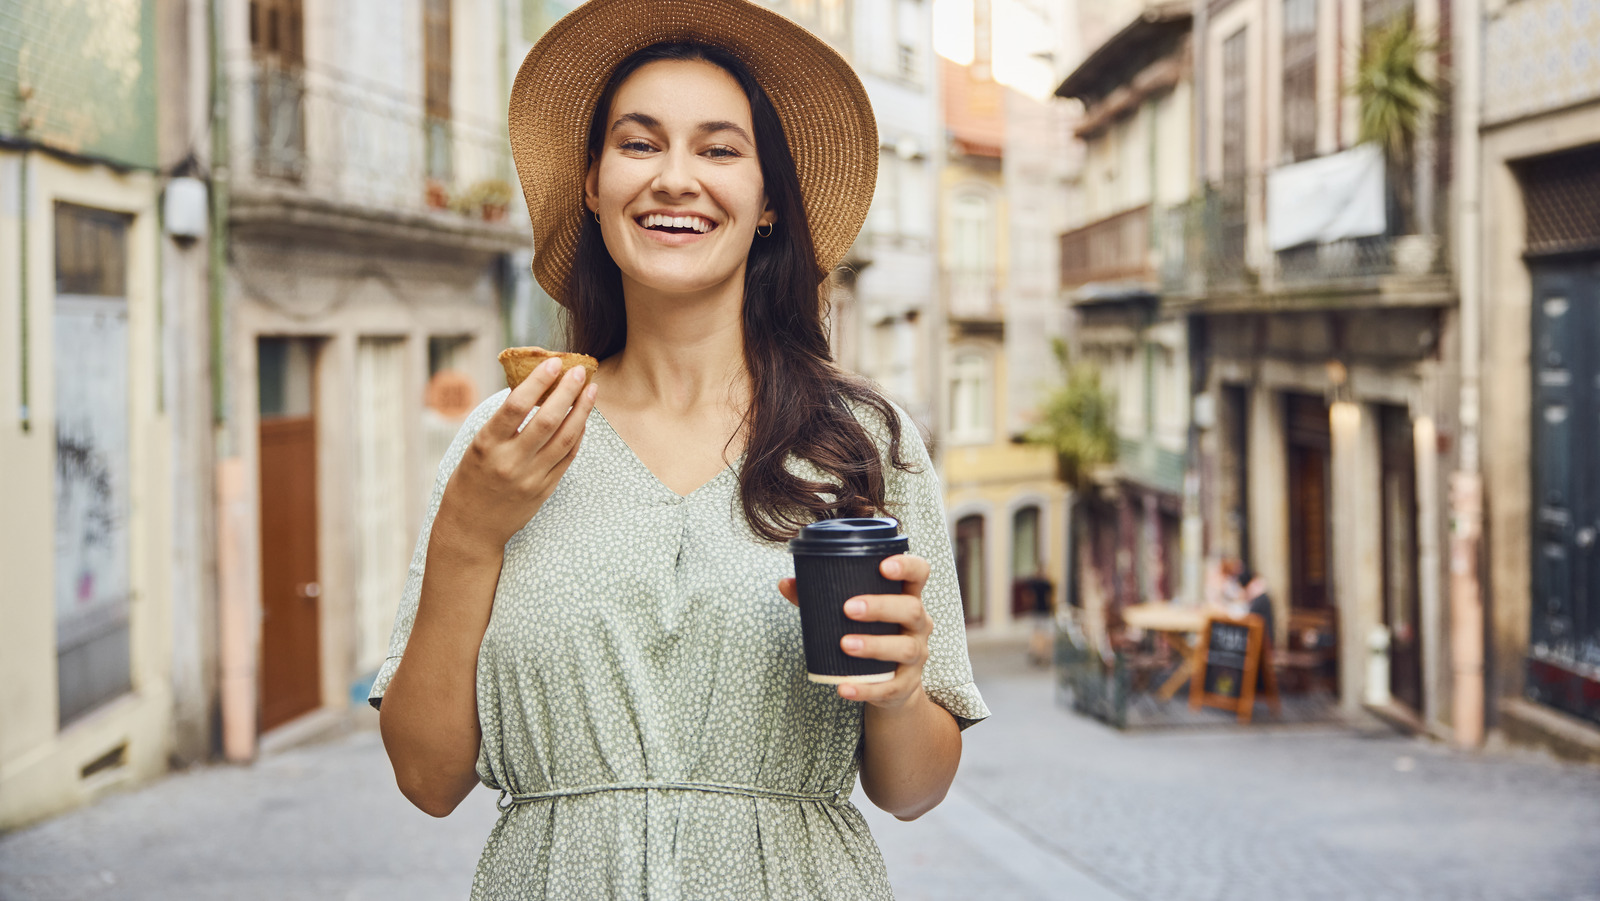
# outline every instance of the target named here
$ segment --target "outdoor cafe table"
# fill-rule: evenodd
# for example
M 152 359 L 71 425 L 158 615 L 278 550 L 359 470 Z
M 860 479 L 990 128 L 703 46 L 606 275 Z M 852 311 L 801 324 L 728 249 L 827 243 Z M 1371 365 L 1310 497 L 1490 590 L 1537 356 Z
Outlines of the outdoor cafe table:
M 1122 617 L 1127 626 L 1158 634 L 1179 656 L 1181 663 L 1155 694 L 1162 700 L 1169 700 L 1201 666 L 1198 649 L 1190 643 L 1189 636 L 1199 634 L 1205 627 L 1207 613 L 1202 609 L 1163 602 L 1148 602 L 1123 608 Z

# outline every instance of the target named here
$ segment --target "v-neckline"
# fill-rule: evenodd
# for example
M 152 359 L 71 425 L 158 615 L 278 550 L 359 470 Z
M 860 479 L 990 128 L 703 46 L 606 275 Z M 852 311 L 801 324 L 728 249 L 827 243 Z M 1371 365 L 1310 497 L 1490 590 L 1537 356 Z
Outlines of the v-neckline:
M 597 417 L 611 435 L 622 448 L 635 466 L 645 474 L 659 489 L 678 501 L 688 501 L 705 491 L 730 473 L 735 473 L 742 465 L 746 455 L 743 451 L 732 463 L 727 465 L 687 494 L 680 494 L 665 483 L 641 458 L 608 420 L 598 406 L 591 407 L 592 415 Z

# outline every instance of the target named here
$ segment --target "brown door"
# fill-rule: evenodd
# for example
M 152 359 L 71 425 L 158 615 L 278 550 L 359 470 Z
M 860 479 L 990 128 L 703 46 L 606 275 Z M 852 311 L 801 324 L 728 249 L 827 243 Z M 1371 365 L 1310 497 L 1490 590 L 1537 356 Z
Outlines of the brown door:
M 1290 604 L 1292 608 L 1327 608 L 1331 600 L 1329 564 L 1329 504 L 1331 433 L 1328 408 L 1321 398 L 1304 395 L 1288 395 L 1286 421 L 1290 500 L 1289 504 L 1291 568 Z
M 315 418 L 307 416 L 265 420 L 261 423 L 260 446 L 263 621 L 260 678 L 262 732 L 320 706 L 319 630 L 320 586 L 318 571 L 315 489 Z

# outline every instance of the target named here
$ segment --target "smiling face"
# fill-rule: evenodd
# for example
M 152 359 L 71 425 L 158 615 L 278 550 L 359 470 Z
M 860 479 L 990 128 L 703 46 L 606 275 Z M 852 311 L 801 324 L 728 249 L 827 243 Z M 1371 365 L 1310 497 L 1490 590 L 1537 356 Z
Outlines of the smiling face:
M 668 295 L 703 294 L 741 282 L 756 227 L 773 224 L 755 144 L 750 103 L 736 79 L 717 65 L 705 61 L 661 60 L 641 66 L 617 89 L 607 115 L 600 153 L 591 163 L 585 182 L 586 206 L 598 215 L 605 246 L 621 271 L 625 289 L 642 288 Z

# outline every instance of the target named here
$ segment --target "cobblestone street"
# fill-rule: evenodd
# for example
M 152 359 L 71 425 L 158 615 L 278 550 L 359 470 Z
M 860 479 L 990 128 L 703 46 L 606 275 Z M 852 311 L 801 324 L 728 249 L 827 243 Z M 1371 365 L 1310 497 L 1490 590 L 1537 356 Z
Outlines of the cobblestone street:
M 899 823 L 858 798 L 880 840 L 900 901 L 956 899 L 1433 899 L 1593 901 L 1600 893 L 1600 771 L 1519 753 L 1463 754 L 1431 742 L 1400 738 L 1378 726 L 1213 728 L 1118 733 L 1054 707 L 1048 674 L 1022 666 L 1020 650 L 976 651 L 979 680 L 996 717 L 968 732 L 962 772 L 945 804 L 917 822 Z M 482 790 L 444 821 L 415 812 L 395 791 L 376 731 L 360 729 L 333 741 L 280 752 L 249 768 L 215 767 L 179 774 L 0 840 L 0 900 L 59 899 L 435 899 L 465 897 L 479 848 L 495 817 L 492 794 Z

